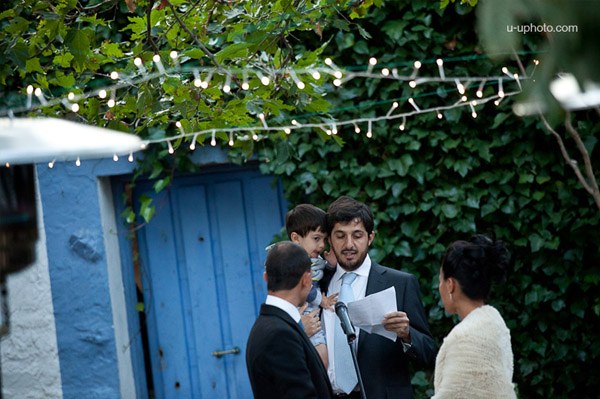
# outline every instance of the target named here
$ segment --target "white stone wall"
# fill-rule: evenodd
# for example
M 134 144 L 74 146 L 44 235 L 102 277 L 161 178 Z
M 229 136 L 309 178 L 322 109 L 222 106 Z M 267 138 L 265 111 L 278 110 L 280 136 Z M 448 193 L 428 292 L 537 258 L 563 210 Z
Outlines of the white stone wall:
M 21 272 L 9 275 L 7 279 L 11 328 L 9 334 L 2 338 L 0 345 L 3 399 L 62 399 L 62 391 L 52 299 L 51 292 L 41 206 L 38 195 L 38 223 L 39 237 L 37 245 L 37 261 Z

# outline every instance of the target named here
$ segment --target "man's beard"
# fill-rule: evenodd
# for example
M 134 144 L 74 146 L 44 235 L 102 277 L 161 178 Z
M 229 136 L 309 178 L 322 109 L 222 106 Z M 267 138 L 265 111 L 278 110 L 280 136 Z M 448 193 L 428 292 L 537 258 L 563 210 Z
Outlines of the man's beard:
M 338 264 L 346 271 L 354 271 L 358 269 L 363 263 L 367 255 L 368 251 L 366 249 L 360 256 L 354 260 L 350 262 L 346 262 L 334 248 L 332 248 L 334 253 L 336 256 Z M 345 252 L 355 252 L 358 256 L 360 251 L 342 251 L 342 255 Z

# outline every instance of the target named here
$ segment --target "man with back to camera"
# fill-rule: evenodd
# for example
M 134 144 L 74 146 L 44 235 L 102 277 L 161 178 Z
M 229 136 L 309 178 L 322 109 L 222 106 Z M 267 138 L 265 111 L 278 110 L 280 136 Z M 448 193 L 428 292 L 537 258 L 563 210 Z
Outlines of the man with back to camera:
M 396 292 L 397 311 L 387 314 L 382 322 L 385 329 L 396 333 L 397 338 L 395 342 L 382 336 L 361 331 L 357 339 L 357 357 L 367 399 L 389 398 L 408 399 L 413 397 L 409 360 L 420 366 L 433 366 L 436 354 L 436 346 L 431 335 L 421 299 L 418 281 L 413 275 L 386 267 L 373 262 L 368 255 L 368 249 L 375 237 L 373 215 L 366 205 L 347 196 L 342 196 L 332 203 L 327 210 L 327 226 L 331 249 L 339 262 L 329 282 L 327 295 L 339 292 L 338 301 L 350 302 L 381 291 L 393 286 Z M 328 372 L 336 398 L 360 398 L 358 382 L 347 342 L 336 330 L 340 328 L 336 313 L 324 309 L 322 317 L 325 327 L 329 359 Z
M 268 296 L 249 335 L 246 351 L 246 362 L 252 388 L 255 399 L 280 398 L 292 399 L 309 398 L 330 399 L 333 395 L 326 370 L 317 352 L 299 323 L 300 317 L 298 307 L 304 304 L 312 286 L 311 261 L 307 252 L 297 244 L 287 241 L 276 243 L 270 250 L 266 260 L 264 277 L 267 283 Z

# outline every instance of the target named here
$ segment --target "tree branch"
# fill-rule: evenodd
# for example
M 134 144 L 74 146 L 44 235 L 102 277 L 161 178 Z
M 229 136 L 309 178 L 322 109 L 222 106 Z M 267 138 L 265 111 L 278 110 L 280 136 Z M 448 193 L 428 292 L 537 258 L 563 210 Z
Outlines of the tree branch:
M 587 179 L 582 173 L 576 161 L 569 156 L 561 136 L 551 127 L 541 110 L 538 114 L 541 120 L 548 131 L 553 134 L 557 141 L 562 155 L 566 162 L 573 170 L 577 178 L 585 189 L 593 198 L 598 208 L 600 209 L 600 193 L 597 181 L 595 177 L 588 152 L 583 143 L 579 134 L 574 128 L 571 123 L 569 111 L 566 115 L 565 126 L 567 130 L 576 143 L 577 147 L 583 158 Z M 526 71 L 517 53 L 513 51 L 516 60 L 521 73 L 526 77 Z M 600 114 L 600 109 L 596 108 L 596 112 Z
M 169 6 L 175 18 L 184 31 L 185 31 L 211 60 L 216 67 L 221 70 L 223 69 L 219 62 L 217 61 L 215 57 L 208 49 L 198 38 L 185 24 L 178 15 L 176 10 L 169 0 L 165 1 Z
M 587 179 L 587 184 L 583 185 L 586 189 L 593 197 L 599 209 L 600 209 L 600 191 L 598 185 L 592 166 L 589 154 L 577 130 L 572 125 L 569 111 L 567 113 L 565 123 L 565 127 L 575 142 L 584 162 L 585 171 Z

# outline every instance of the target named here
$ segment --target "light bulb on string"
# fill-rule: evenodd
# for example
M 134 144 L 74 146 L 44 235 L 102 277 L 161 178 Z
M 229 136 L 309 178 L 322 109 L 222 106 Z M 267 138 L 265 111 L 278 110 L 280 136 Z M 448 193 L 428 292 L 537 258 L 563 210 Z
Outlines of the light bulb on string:
M 183 126 L 181 122 L 182 121 L 176 121 L 175 125 L 180 131 L 182 135 L 185 135 L 185 129 L 184 131 Z
M 413 71 L 410 78 L 412 80 L 414 80 L 416 77 L 420 68 L 421 68 L 422 64 L 420 61 L 415 61 L 413 65 Z
M 513 76 L 509 71 L 507 67 L 503 67 L 502 66 L 501 71 L 510 78 L 513 78 Z
M 326 127 L 320 126 L 318 127 L 325 132 L 328 136 L 331 136 L 332 135 L 332 131 L 329 129 L 324 128 Z
M 436 110 L 437 118 L 441 120 L 442 118 L 443 120 L 443 114 L 438 110 Z
M 224 84 L 222 88 L 222 91 L 225 93 L 229 93 L 231 90 L 231 76 L 228 74 L 227 74 L 225 83 Z
M 203 89 L 207 89 L 212 78 L 213 72 L 212 70 L 208 72 L 205 80 L 201 80 L 200 85 L 201 88 Z
M 522 90 L 522 88 L 519 75 L 516 73 L 512 75 L 514 76 L 513 77 L 517 83 L 517 86 L 518 84 L 520 90 Z
M 216 139 L 215 135 L 216 133 L 214 129 L 212 131 L 211 144 L 210 142 L 211 146 L 215 147 L 216 145 Z
M 501 98 L 505 96 L 505 93 L 503 89 L 503 81 L 500 77 L 498 84 L 498 96 L 501 97 Z
M 417 112 L 420 112 L 421 110 L 417 105 L 412 97 L 408 99 L 408 101 L 413 107 Z
M 168 140 L 167 139 L 168 149 L 168 153 L 170 154 L 174 154 L 174 149 L 170 141 Z
M 339 87 L 343 84 L 342 83 L 341 79 L 334 79 L 333 84 L 334 86 Z
M 128 160 L 131 164 L 132 163 L 134 159 L 133 155 L 133 151 L 132 153 L 131 151 L 128 157 Z
M 162 63 L 161 58 L 159 54 L 155 54 L 153 57 L 153 61 L 157 67 L 159 71 L 160 74 L 165 74 L 166 72 L 166 71 Z
M 259 79 L 264 86 L 268 86 L 270 82 L 270 79 L 266 76 L 261 73 L 262 72 L 256 71 L 256 74 Z
M 67 98 L 69 101 L 73 101 L 75 98 L 75 94 L 73 92 L 69 92 L 67 96 Z
M 473 118 L 476 118 L 477 116 L 477 114 L 475 110 L 472 102 L 470 103 L 469 104 L 469 105 L 471 109 L 472 113 L 471 114 Z
M 54 167 L 55 163 L 55 159 L 54 159 L 48 163 L 48 168 L 52 169 Z
M 34 91 L 34 87 L 32 85 L 28 85 L 26 90 L 27 94 L 27 99 L 26 108 L 29 109 L 31 108 L 32 104 L 32 95 Z
M 317 72 L 316 70 L 314 71 L 312 71 L 311 76 L 312 76 L 314 80 L 319 80 L 321 77 L 321 75 L 318 70 Z
M 410 80 L 412 81 L 409 81 L 409 86 L 412 88 L 416 88 L 417 84 L 418 83 L 414 80 Z
M 10 163 L 8 162 L 6 162 L 5 165 L 6 168 L 10 168 Z
M 399 105 L 398 102 L 393 101 L 392 106 L 391 106 L 386 115 L 386 118 L 390 118 L 389 117 L 396 108 L 398 108 Z
M 143 75 L 145 75 L 147 71 L 143 65 L 143 61 L 142 58 L 138 57 L 137 56 L 134 60 L 134 65 L 138 68 L 139 72 Z
M 117 154 L 115 153 L 113 156 L 113 161 L 116 162 L 120 159 L 119 158 Z
M 229 146 L 231 146 L 231 148 L 234 144 L 233 136 L 233 132 L 230 132 L 229 137 Z
M 479 98 L 482 98 L 483 96 L 483 88 L 486 82 L 486 80 L 482 80 L 476 92 L 476 96 Z
M 390 70 L 387 68 L 383 68 L 381 71 L 382 76 L 387 77 L 390 75 Z
M 248 81 L 247 81 L 248 79 L 246 71 L 244 71 L 243 74 L 243 82 L 241 86 L 242 89 L 244 90 L 248 90 L 250 87 Z
M 305 87 L 305 83 L 300 80 L 294 71 L 295 70 L 289 69 L 289 74 L 295 83 L 298 88 L 298 89 L 303 90 Z
M 331 125 L 331 131 L 333 135 L 337 135 L 338 131 L 336 124 L 335 123 Z
M 110 74 L 110 78 L 113 80 L 117 80 L 119 77 L 119 73 L 116 71 L 112 71 Z
M 194 134 L 194 135 L 189 147 L 190 149 L 190 150 L 194 151 L 196 147 L 196 144 L 198 133 Z
M 81 161 L 79 156 L 78 156 L 75 163 L 78 168 L 81 164 Z
M 111 93 L 111 97 L 108 101 L 107 104 L 110 109 L 116 105 L 116 94 L 114 90 L 112 90 Z
M 194 78 L 193 83 L 196 88 L 200 88 L 202 83 L 199 73 L 197 69 L 194 69 L 193 72 Z
M 268 126 L 265 119 L 265 115 L 263 113 L 259 113 L 258 117 L 262 123 L 263 127 L 266 129 L 268 129 Z
M 359 126 L 355 123 L 353 123 L 354 127 L 354 130 L 356 134 L 360 134 L 361 130 Z
M 439 75 L 442 80 L 445 80 L 445 74 L 443 66 L 443 60 L 441 59 L 437 59 L 436 62 L 438 69 Z
M 283 129 L 284 131 L 287 135 L 291 134 L 291 129 L 287 127 Z
M 178 55 L 177 51 L 173 50 L 169 53 L 169 55 L 172 60 L 175 67 L 179 67 Z
M 302 125 L 294 119 L 292 121 L 291 119 L 291 124 L 297 127 L 301 127 Z
M 103 99 L 107 97 L 107 91 L 103 89 L 101 89 L 98 93 L 98 97 L 101 99 Z
M 369 119 L 368 122 L 368 127 L 366 135 L 367 138 L 371 138 L 373 134 L 372 131 L 372 120 Z
M 368 74 L 371 73 L 374 67 L 377 63 L 377 59 L 375 57 L 371 57 L 368 62 L 368 66 L 367 71 Z
M 36 88 L 34 91 L 34 93 L 42 105 L 47 105 L 47 101 L 44 96 L 41 89 L 40 88 Z
M 455 83 L 459 94 L 464 95 L 465 93 L 465 88 L 463 84 L 457 79 L 455 79 Z
M 399 129 L 400 131 L 404 131 L 406 126 L 406 118 L 403 114 L 402 119 L 402 121 L 400 125 L 399 124 Z
M 80 110 L 80 106 L 76 103 L 73 103 L 71 106 L 71 108 L 72 112 L 76 113 Z

